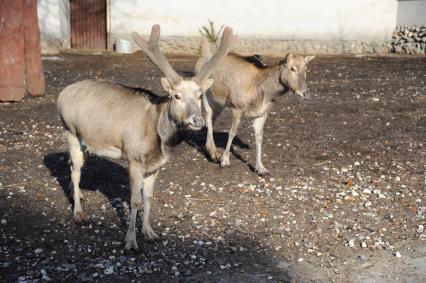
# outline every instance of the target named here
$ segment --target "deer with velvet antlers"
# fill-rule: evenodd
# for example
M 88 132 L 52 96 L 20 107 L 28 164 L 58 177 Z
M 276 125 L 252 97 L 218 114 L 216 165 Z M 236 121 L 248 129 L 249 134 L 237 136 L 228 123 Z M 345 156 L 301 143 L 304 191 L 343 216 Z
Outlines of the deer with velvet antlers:
M 228 27 L 224 30 L 220 46 L 216 52 L 194 77 L 184 78 L 175 71 L 159 48 L 158 43 L 160 32 L 160 25 L 153 25 L 148 43 L 136 33 L 132 33 L 132 38 L 150 60 L 165 76 L 160 80 L 168 95 L 154 94 L 145 90 L 128 87 L 104 80 L 86 80 L 69 85 L 60 93 L 57 104 L 59 113 L 65 129 L 70 152 L 72 189 L 74 204 L 73 213 L 75 220 L 80 221 L 86 219 L 80 201 L 83 196 L 79 186 L 85 151 L 100 156 L 118 159 L 122 158 L 127 159 L 131 191 L 131 201 L 130 222 L 125 241 L 126 250 L 138 248 L 135 231 L 137 212 L 143 198 L 144 210 L 141 216 L 143 234 L 150 239 L 158 237 L 150 225 L 150 211 L 154 185 L 159 169 L 169 159 L 172 148 L 181 141 L 181 133 L 186 130 L 199 130 L 205 125 L 201 112 L 202 95 L 214 82 L 209 77 L 216 66 L 224 59 L 230 48 L 233 38 L 232 29 Z
M 265 65 L 257 56 L 245 57 L 234 54 L 229 54 L 212 73 L 213 85 L 203 97 L 203 104 L 206 111 L 206 118 L 207 132 L 206 147 L 212 160 L 219 161 L 222 168 L 230 165 L 229 156 L 232 142 L 236 134 L 240 119 L 243 115 L 252 118 L 255 136 L 256 150 L 256 163 L 255 170 L 260 175 L 264 175 L 268 172 L 262 162 L 262 145 L 264 125 L 274 100 L 290 90 L 303 98 L 307 98 L 307 91 L 306 74 L 308 62 L 312 60 L 314 56 L 303 57 L 289 53 L 285 59 L 271 66 Z M 221 156 L 216 147 L 213 136 L 213 122 L 221 113 L 225 107 L 230 107 L 232 114 L 232 124 L 228 134 L 227 146 Z M 212 55 L 207 41 L 204 37 L 201 44 L 202 56 L 196 66 L 196 70 L 200 70 Z

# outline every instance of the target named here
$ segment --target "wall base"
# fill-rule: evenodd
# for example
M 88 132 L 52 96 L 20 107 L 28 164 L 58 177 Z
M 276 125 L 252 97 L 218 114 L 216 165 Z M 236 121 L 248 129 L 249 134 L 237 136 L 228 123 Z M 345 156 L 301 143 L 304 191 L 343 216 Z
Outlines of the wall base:
M 284 55 L 291 51 L 296 53 L 305 54 L 348 54 L 381 53 L 386 53 L 390 52 L 391 48 L 390 44 L 386 43 L 368 43 L 353 41 L 329 41 L 307 40 L 272 40 L 262 39 L 256 40 L 240 39 L 238 43 L 233 46 L 232 51 L 245 55 L 259 54 L 273 56 L 279 56 Z M 160 41 L 160 46 L 165 53 L 184 55 L 200 55 L 200 37 L 184 37 L 170 36 L 168 37 L 162 37 Z M 119 38 L 130 39 L 129 35 L 111 35 L 111 42 L 115 42 Z M 113 45 L 108 47 L 113 49 Z

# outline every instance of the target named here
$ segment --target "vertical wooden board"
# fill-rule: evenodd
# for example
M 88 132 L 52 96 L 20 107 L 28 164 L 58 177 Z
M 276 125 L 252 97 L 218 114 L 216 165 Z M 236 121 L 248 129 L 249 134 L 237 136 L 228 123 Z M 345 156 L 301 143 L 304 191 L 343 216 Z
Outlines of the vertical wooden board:
M 0 20 L 1 18 L 0 32 L 0 101 L 19 101 L 25 96 L 25 72 L 24 49 L 24 32 L 22 23 L 23 13 L 23 0 L 0 0 Z
M 25 58 L 26 72 L 26 90 L 30 95 L 35 96 L 43 95 L 45 91 L 45 82 L 41 58 L 40 35 L 37 12 L 37 0 L 24 0 L 24 21 L 23 19 L 24 31 Z
M 106 49 L 107 45 L 106 34 L 106 0 L 70 0 L 71 16 L 71 48 L 94 49 Z

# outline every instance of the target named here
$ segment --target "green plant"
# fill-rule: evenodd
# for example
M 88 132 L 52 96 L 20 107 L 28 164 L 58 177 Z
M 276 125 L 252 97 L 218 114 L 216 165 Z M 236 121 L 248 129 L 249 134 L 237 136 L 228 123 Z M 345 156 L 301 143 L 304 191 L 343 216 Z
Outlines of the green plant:
M 217 48 L 218 45 L 219 37 L 223 30 L 224 26 L 222 24 L 220 28 L 216 33 L 215 25 L 214 27 L 214 22 L 209 19 L 208 18 L 209 25 L 208 27 L 204 26 L 200 29 L 199 30 L 200 34 L 205 37 L 206 37 L 209 42 L 214 44 Z

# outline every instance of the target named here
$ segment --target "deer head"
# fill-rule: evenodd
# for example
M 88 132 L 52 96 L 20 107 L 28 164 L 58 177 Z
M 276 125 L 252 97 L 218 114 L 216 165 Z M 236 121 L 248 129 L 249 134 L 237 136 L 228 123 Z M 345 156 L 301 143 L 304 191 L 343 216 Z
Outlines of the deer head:
M 315 56 L 308 56 L 304 57 L 290 53 L 289 53 L 285 59 L 280 62 L 280 77 L 281 83 L 288 86 L 292 91 L 300 96 L 305 99 L 308 98 L 307 91 L 306 75 L 308 62 L 309 62 L 315 58 Z
M 230 49 L 233 37 L 233 33 L 231 27 L 226 27 L 224 30 L 221 43 L 215 54 L 210 59 L 202 68 L 195 77 L 188 78 L 184 78 L 177 73 L 173 68 L 160 50 L 158 44 L 160 33 L 160 25 L 153 25 L 150 37 L 148 42 L 135 32 L 132 33 L 132 37 L 135 42 L 148 57 L 153 64 L 163 73 L 165 77 L 161 78 L 161 83 L 170 98 L 170 116 L 177 125 L 194 130 L 200 130 L 204 125 L 204 121 L 201 111 L 201 99 L 204 92 L 212 86 L 213 82 L 209 77 L 214 69 L 224 58 Z

